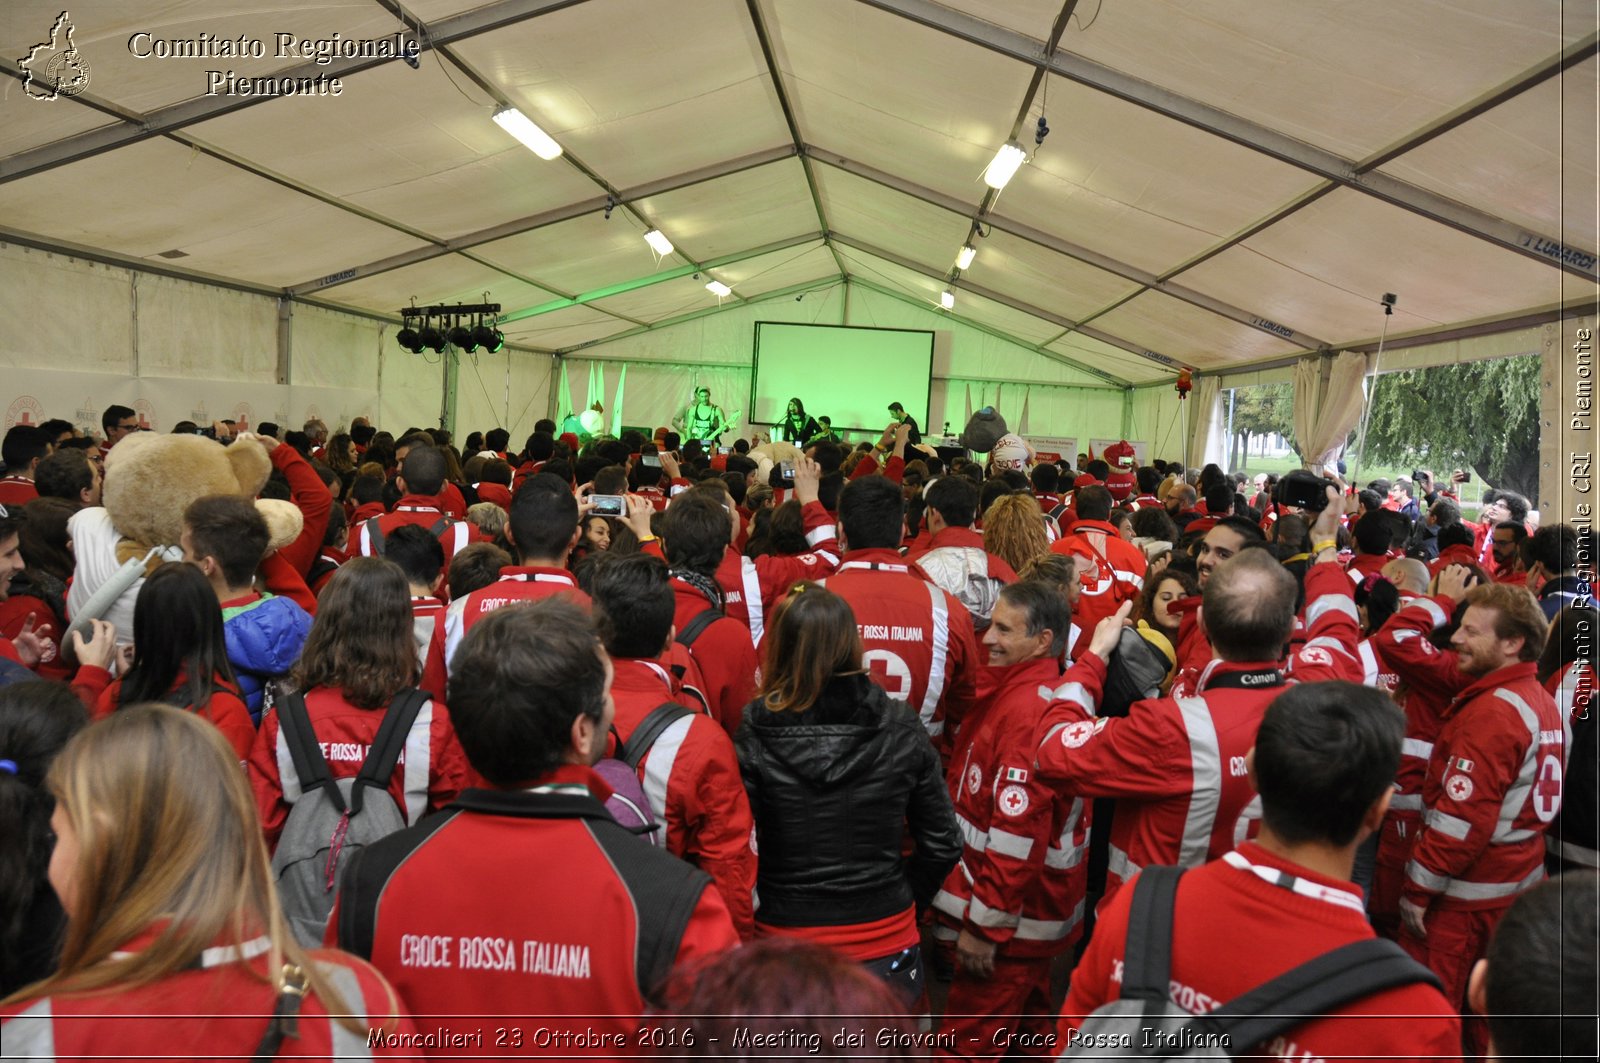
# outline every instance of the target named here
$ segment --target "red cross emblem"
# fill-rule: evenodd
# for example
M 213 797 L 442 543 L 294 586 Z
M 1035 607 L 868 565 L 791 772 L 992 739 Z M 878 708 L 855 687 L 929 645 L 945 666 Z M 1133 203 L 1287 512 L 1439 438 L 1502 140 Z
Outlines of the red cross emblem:
M 1542 760 L 1533 791 L 1534 811 L 1541 822 L 1548 823 L 1552 821 L 1560 808 L 1562 792 L 1562 779 L 1563 773 L 1560 759 L 1556 756 L 1548 754 Z
M 1029 803 L 1028 793 L 1019 785 L 1011 785 L 1004 788 L 999 794 L 998 805 L 1001 812 L 1008 816 L 1017 817 L 1027 810 Z
M 1474 787 L 1471 779 L 1464 775 L 1457 774 L 1446 780 L 1444 788 L 1448 796 L 1455 801 L 1465 801 L 1472 795 Z
M 1093 736 L 1095 729 L 1093 724 L 1085 719 L 1068 725 L 1062 732 L 1062 744 L 1068 748 L 1077 748 L 1082 746 Z

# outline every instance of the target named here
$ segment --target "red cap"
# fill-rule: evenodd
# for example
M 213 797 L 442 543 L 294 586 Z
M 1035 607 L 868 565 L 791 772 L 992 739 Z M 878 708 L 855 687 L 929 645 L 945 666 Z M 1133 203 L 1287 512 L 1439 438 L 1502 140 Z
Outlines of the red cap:
M 576 434 L 571 432 L 564 432 L 559 436 L 559 441 L 565 444 L 575 455 L 580 448 L 580 443 Z
M 1074 490 L 1094 485 L 1101 485 L 1102 482 L 1089 473 L 1081 473 L 1075 479 L 1072 486 Z

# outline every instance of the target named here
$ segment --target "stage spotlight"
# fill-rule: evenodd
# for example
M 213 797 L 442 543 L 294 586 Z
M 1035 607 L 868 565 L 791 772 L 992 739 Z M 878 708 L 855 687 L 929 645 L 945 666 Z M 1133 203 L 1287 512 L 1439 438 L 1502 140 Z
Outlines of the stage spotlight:
M 419 333 L 408 321 L 405 326 L 397 333 L 396 338 L 401 347 L 414 354 L 421 353 L 422 345 Z
M 457 319 L 453 327 L 448 330 L 447 337 L 450 344 L 469 353 L 476 351 L 477 345 L 472 339 L 473 330 L 466 327 Z
M 431 349 L 437 353 L 443 353 L 447 340 L 443 332 L 432 324 L 431 319 L 426 319 L 419 337 L 422 347 Z

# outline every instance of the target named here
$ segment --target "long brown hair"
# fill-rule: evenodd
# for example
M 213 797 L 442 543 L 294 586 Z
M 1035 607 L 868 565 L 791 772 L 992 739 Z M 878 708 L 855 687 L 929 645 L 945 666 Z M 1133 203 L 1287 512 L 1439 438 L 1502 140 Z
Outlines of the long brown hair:
M 63 993 L 147 985 L 192 966 L 205 950 L 221 943 L 239 945 L 266 935 L 268 980 L 281 992 L 283 964 L 301 966 L 312 989 L 332 1016 L 348 1009 L 296 942 L 279 910 L 270 863 L 251 791 L 234 752 L 213 724 L 172 707 L 147 704 L 127 707 L 74 736 L 51 767 L 46 784 L 77 835 L 78 858 L 71 872 L 75 892 L 56 973 L 10 996 L 5 1003 Z M 116 955 L 132 938 L 159 928 L 152 945 L 129 955 Z M 362 1027 L 352 1018 L 339 1020 L 354 1031 Z
M 384 709 L 398 692 L 416 684 L 419 674 L 408 583 L 399 566 L 380 557 L 357 557 L 339 567 L 319 599 L 317 616 L 293 673 L 293 681 L 302 692 L 317 687 L 339 688 L 348 702 L 362 708 Z
M 785 600 L 779 603 L 768 626 L 761 698 L 768 710 L 775 712 L 802 711 L 815 705 L 832 676 L 862 672 L 862 649 L 856 619 L 847 601 L 813 582 L 796 583 Z
M 1019 573 L 1028 562 L 1049 552 L 1049 543 L 1045 532 L 1041 508 L 1032 495 L 1020 493 L 1001 494 L 983 514 L 983 538 L 986 551 L 1004 560 Z
M 356 455 L 351 436 L 347 433 L 341 432 L 331 437 L 324 451 L 326 464 L 338 473 L 353 471 L 356 467 Z

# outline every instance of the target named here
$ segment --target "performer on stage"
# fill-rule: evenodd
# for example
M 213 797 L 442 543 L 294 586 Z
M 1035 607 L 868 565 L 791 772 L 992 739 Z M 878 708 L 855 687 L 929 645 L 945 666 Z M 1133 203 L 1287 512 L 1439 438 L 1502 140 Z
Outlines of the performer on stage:
M 804 445 L 812 440 L 819 430 L 816 420 L 808 416 L 801 400 L 796 397 L 789 400 L 785 416 L 775 427 L 775 433 L 781 441 Z
M 910 424 L 910 433 L 908 439 L 908 445 L 915 445 L 921 443 L 921 433 L 916 421 L 908 415 L 901 403 L 895 402 L 889 405 L 888 410 L 894 419 L 892 424 Z
M 684 440 L 698 440 L 712 445 L 727 428 L 728 420 L 720 407 L 711 403 L 709 388 L 697 387 L 694 393 L 694 402 L 684 408 L 672 423 L 682 434 Z
M 843 437 L 831 427 L 831 419 L 825 415 L 819 415 L 817 419 L 817 430 L 806 442 L 807 446 L 823 442 L 838 444 L 843 443 Z

